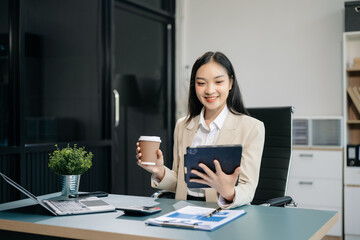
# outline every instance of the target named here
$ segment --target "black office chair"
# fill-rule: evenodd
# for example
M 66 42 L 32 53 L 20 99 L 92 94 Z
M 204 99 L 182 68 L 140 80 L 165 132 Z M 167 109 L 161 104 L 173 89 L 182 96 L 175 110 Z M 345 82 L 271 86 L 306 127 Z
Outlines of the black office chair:
M 265 126 L 265 141 L 260 170 L 259 181 L 254 198 L 251 204 L 255 205 L 276 206 L 283 206 L 292 204 L 296 207 L 296 204 L 291 197 L 285 195 L 288 175 L 289 171 L 292 147 L 292 119 L 293 107 L 268 107 L 264 108 L 249 108 L 248 110 L 251 116 L 263 122 Z M 161 190 L 154 193 L 151 197 L 160 198 L 174 198 L 174 193 L 163 190 Z
M 263 122 L 265 126 L 265 141 L 260 170 L 259 181 L 253 200 L 251 204 L 256 205 L 281 206 L 292 204 L 296 205 L 291 197 L 285 196 L 290 165 L 292 146 L 292 116 L 294 108 L 292 107 L 269 107 L 265 108 L 249 108 L 248 110 L 251 116 Z

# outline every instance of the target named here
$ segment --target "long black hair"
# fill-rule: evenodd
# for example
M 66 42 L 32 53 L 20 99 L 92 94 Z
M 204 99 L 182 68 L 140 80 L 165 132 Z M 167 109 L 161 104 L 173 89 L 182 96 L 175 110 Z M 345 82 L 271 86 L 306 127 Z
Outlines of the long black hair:
M 245 107 L 243 102 L 242 97 L 239 86 L 236 79 L 235 72 L 232 65 L 230 61 L 223 53 L 219 52 L 207 52 L 196 60 L 192 68 L 189 90 L 188 107 L 188 122 L 196 116 L 200 114 L 203 105 L 198 98 L 196 94 L 195 87 L 195 80 L 196 74 L 199 68 L 203 65 L 211 61 L 213 61 L 219 64 L 226 69 L 229 79 L 233 78 L 232 88 L 229 92 L 227 100 L 227 105 L 229 109 L 232 113 L 237 115 L 244 114 L 249 115 L 249 114 Z

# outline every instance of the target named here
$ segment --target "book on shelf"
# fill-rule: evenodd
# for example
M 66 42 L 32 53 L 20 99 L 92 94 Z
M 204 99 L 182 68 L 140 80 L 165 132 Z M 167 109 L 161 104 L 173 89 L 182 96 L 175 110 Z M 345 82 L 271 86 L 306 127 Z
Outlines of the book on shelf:
M 360 69 L 360 58 L 354 58 L 354 69 Z
M 351 87 L 353 88 L 353 92 L 354 92 L 357 99 L 360 104 L 360 92 L 358 87 Z
M 358 166 L 360 162 L 359 150 L 360 146 L 360 145 L 356 145 L 348 144 L 347 147 L 347 166 Z
M 354 104 L 359 114 L 360 112 L 360 93 L 358 87 L 348 87 L 347 90 L 348 95 L 350 96 L 351 100 Z

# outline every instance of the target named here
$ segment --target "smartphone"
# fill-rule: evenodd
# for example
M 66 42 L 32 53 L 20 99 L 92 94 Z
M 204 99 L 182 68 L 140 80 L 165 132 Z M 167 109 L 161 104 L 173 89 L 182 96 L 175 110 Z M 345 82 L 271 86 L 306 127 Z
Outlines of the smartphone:
M 72 198 L 90 197 L 94 196 L 99 197 L 107 197 L 108 195 L 108 193 L 101 191 L 97 191 L 93 192 L 84 193 L 76 194 L 71 194 L 67 197 Z
M 117 210 L 122 210 L 127 215 L 148 215 L 160 212 L 162 208 L 158 207 L 140 206 L 132 206 L 130 207 L 116 207 Z

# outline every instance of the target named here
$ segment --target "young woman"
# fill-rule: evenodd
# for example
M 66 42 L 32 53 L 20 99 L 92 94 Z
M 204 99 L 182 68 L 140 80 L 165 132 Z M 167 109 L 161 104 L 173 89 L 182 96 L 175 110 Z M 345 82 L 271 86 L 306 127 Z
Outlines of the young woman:
M 249 116 L 244 106 L 234 70 L 230 60 L 221 52 L 207 52 L 195 61 L 192 69 L 189 92 L 188 107 L 188 115 L 178 120 L 174 132 L 174 156 L 172 170 L 163 165 L 163 156 L 160 149 L 157 153 L 157 162 L 155 166 L 141 164 L 141 150 L 137 142 L 137 153 L 138 165 L 152 173 L 152 186 L 159 189 L 163 189 L 175 192 L 176 199 L 216 201 L 222 208 L 231 208 L 250 203 L 253 198 L 258 182 L 260 165 L 264 142 L 265 129 L 263 123 Z M 202 179 L 192 179 L 191 181 L 208 185 L 212 188 L 198 189 L 188 189 L 184 179 L 184 155 L 188 146 L 195 147 L 201 145 L 225 145 L 227 144 L 241 144 L 243 148 L 241 166 L 235 169 L 232 174 L 225 174 L 221 169 L 221 165 L 218 160 L 214 160 L 216 172 L 211 171 L 205 164 L 199 164 L 206 174 L 194 170 L 191 171 Z

